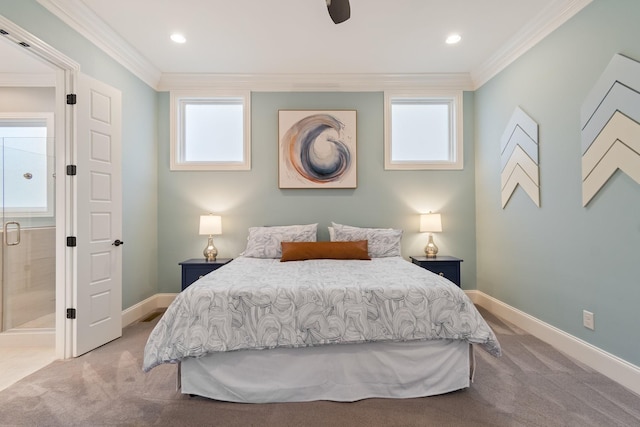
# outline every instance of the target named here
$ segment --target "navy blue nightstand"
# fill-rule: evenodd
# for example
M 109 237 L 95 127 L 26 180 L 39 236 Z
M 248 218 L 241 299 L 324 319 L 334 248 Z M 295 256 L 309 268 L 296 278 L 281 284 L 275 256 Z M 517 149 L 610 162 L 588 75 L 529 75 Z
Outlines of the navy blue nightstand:
M 410 256 L 412 263 L 419 265 L 419 266 L 442 276 L 454 283 L 459 287 L 461 286 L 460 264 L 464 260 L 450 256 L 438 256 L 434 257 L 418 256 Z
M 200 278 L 233 260 L 231 259 L 223 259 L 219 258 L 214 261 L 208 261 L 202 257 L 197 259 L 190 259 L 179 263 L 182 267 L 182 290 L 186 289 L 186 288 Z

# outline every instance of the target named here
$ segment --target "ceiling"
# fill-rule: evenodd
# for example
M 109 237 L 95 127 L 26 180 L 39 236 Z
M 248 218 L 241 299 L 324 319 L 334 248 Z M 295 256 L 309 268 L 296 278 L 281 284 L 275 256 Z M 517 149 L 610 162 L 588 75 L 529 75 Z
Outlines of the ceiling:
M 183 0 L 179 1 L 137 0 L 82 0 L 86 5 L 116 32 L 129 42 L 162 72 L 231 73 L 386 73 L 467 72 L 478 66 L 521 28 L 554 0 L 351 0 L 351 19 L 341 24 L 334 24 L 328 14 L 325 0 Z M 447 46 L 444 42 L 447 34 L 458 31 L 465 38 L 458 46 Z M 178 31 L 188 39 L 184 45 L 178 45 L 169 40 L 169 34 Z
M 365 75 L 466 74 L 478 84 L 537 42 L 588 4 L 589 0 L 351 0 L 351 18 L 342 24 L 334 24 L 328 14 L 325 0 L 86 0 L 37 0 L 44 6 L 155 88 L 166 75 L 220 74 L 285 75 L 298 74 L 309 75 L 350 74 Z M 188 40 L 183 44 L 177 44 L 168 39 L 172 32 L 181 32 Z M 455 45 L 446 45 L 445 38 L 452 33 L 459 33 L 463 40 Z

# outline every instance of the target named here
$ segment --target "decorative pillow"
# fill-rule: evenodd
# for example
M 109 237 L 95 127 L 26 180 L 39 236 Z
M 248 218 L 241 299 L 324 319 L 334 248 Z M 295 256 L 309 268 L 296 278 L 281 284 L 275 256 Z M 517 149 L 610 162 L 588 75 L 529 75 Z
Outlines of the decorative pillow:
M 282 242 L 282 253 L 281 262 L 317 259 L 329 259 L 368 260 L 372 259 L 368 255 L 368 244 L 366 240 L 360 241 L 328 242 Z
M 258 227 L 250 227 L 247 242 L 247 246 L 242 255 L 247 257 L 260 258 L 280 258 L 282 254 L 281 251 L 281 241 L 296 242 L 315 242 L 317 239 L 317 222 L 316 224 L 284 226 Z
M 335 230 L 334 226 L 350 231 L 367 230 L 394 230 L 391 228 L 364 228 L 352 226 L 347 225 L 339 224 L 332 222 L 332 226 L 329 226 L 328 228 L 330 239 L 331 241 L 335 241 Z
M 369 256 L 373 258 L 401 256 L 401 241 L 403 230 L 387 228 L 362 228 L 338 224 L 332 222 L 333 234 L 336 241 L 350 241 L 367 240 Z

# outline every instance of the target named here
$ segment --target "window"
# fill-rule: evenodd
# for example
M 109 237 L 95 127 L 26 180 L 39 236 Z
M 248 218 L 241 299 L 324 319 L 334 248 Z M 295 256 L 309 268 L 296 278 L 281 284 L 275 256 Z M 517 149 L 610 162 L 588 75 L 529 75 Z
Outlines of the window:
M 250 158 L 250 96 L 248 92 L 239 94 L 201 93 L 174 91 L 171 95 L 171 147 L 170 164 L 171 170 L 247 170 L 251 169 Z
M 385 169 L 395 170 L 458 169 L 463 169 L 462 116 L 462 92 L 443 94 L 401 94 L 385 93 Z
M 54 194 L 55 190 L 54 173 L 54 117 L 52 113 L 0 113 L 0 175 L 1 189 L 0 206 L 6 217 L 54 217 Z

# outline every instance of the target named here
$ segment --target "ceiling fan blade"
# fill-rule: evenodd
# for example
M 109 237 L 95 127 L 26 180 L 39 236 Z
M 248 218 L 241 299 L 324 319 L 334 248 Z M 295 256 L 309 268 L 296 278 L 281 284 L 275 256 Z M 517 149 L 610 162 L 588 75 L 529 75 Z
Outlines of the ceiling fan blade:
M 335 24 L 342 23 L 350 18 L 350 7 L 349 0 L 326 0 L 328 11 L 331 18 Z

